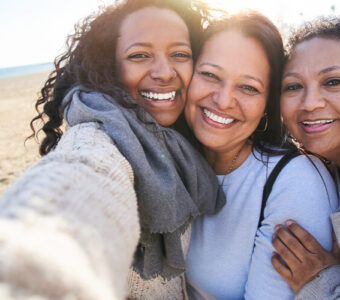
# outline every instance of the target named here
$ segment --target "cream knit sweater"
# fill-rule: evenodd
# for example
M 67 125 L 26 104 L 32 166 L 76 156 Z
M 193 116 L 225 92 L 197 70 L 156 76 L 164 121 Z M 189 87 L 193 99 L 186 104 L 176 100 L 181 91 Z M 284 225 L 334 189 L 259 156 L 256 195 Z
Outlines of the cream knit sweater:
M 0 299 L 23 299 L 27 300 L 56 299 L 91 299 L 99 300 L 124 299 L 128 297 L 132 299 L 178 299 L 185 298 L 184 279 L 179 277 L 167 282 L 160 278 L 144 281 L 134 272 L 130 270 L 140 231 L 136 196 L 133 186 L 133 173 L 130 165 L 97 123 L 85 123 L 70 128 L 63 136 L 55 150 L 44 157 L 35 165 L 31 167 L 5 192 L 0 200 Z M 186 250 L 191 233 L 187 231 L 182 240 Z

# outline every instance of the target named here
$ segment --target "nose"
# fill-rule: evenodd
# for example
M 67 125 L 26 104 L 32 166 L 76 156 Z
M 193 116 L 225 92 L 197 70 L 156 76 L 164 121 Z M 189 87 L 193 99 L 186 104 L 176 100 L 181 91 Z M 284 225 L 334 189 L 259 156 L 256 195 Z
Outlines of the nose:
M 301 109 L 307 111 L 313 111 L 319 109 L 321 109 L 325 107 L 326 103 L 324 96 L 318 87 L 308 87 L 307 89 L 306 87 L 300 106 Z
M 227 85 L 221 86 L 216 90 L 213 93 L 213 100 L 217 108 L 221 110 L 226 110 L 226 109 L 234 107 L 237 101 L 232 89 L 232 87 L 226 84 Z
M 171 80 L 177 76 L 177 74 L 173 67 L 171 65 L 167 57 L 161 56 L 160 56 L 156 58 L 155 59 L 152 66 L 150 70 L 150 75 L 154 80 L 158 80 L 163 82 L 167 82 Z

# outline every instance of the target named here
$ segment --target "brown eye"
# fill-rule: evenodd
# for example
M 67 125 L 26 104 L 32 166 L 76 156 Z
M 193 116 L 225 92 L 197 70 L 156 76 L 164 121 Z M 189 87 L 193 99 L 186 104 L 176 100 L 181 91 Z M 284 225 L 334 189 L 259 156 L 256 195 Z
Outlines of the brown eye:
M 329 80 L 324 84 L 327 86 L 336 86 L 340 85 L 340 79 L 336 78 L 334 79 Z
M 249 85 L 242 85 L 241 88 L 250 93 L 254 94 L 258 94 L 259 92 L 259 90 L 254 87 L 253 87 Z
M 173 57 L 184 58 L 191 58 L 191 55 L 188 54 L 183 52 L 178 52 L 174 54 Z
M 218 80 L 218 81 L 220 80 L 219 77 L 214 74 L 210 72 L 203 71 L 199 73 L 201 74 L 201 75 L 208 78 Z
M 283 91 L 296 91 L 303 88 L 302 85 L 301 85 L 297 83 L 292 83 L 294 84 L 289 84 L 284 87 Z
M 148 58 L 149 56 L 145 54 L 141 53 L 135 53 L 137 54 L 132 54 L 127 57 L 130 59 L 139 59 Z

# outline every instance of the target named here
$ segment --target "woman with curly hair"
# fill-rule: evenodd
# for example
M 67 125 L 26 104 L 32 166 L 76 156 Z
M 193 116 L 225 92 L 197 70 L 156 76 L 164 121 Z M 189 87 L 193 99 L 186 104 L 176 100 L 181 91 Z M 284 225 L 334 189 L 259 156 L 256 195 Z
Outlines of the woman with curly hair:
M 326 159 L 338 189 L 338 198 L 340 189 L 339 171 L 340 165 L 340 29 L 340 18 L 320 18 L 305 24 L 293 34 L 289 41 L 287 59 L 283 76 L 281 102 L 283 120 L 291 135 L 308 150 Z M 272 264 L 297 294 L 295 299 L 338 299 L 340 295 L 340 260 L 339 253 L 326 251 L 315 238 L 293 220 L 286 221 L 287 230 L 281 225 L 276 226 L 276 233 L 273 239 L 273 244 L 278 254 L 273 255 Z M 340 242 L 340 214 L 339 210 L 330 216 L 336 237 L 334 251 Z M 286 264 L 282 264 L 281 257 Z
M 1 199 L 0 232 L 1 253 L 0 272 L 0 292 L 18 296 L 38 296 L 50 299 L 72 298 L 81 299 L 123 299 L 127 296 L 134 299 L 181 299 L 186 296 L 184 275 L 186 250 L 189 242 L 191 220 L 198 215 L 216 213 L 226 202 L 223 193 L 219 191 L 215 174 L 205 160 L 172 126 L 180 116 L 186 101 L 186 93 L 191 78 L 203 24 L 208 12 L 203 4 L 188 0 L 127 0 L 105 9 L 101 14 L 87 18 L 70 39 L 68 51 L 55 62 L 56 69 L 50 76 L 42 90 L 42 96 L 36 103 L 37 110 L 43 105 L 43 110 L 30 124 L 36 134 L 35 121 L 45 121 L 42 130 L 46 135 L 39 150 L 44 157 L 33 166 L 6 191 Z M 63 135 L 60 126 L 66 121 L 67 130 Z

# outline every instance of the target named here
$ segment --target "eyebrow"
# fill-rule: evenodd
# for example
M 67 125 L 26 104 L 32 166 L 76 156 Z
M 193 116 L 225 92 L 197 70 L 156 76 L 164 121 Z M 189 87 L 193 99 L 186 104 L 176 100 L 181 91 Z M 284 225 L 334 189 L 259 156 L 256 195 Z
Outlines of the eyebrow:
M 282 78 L 283 79 L 287 77 L 295 77 L 300 78 L 300 75 L 297 73 L 293 72 L 289 72 L 285 74 L 284 74 Z
M 320 75 L 328 73 L 333 71 L 336 70 L 340 69 L 340 66 L 335 65 L 330 67 L 329 67 L 322 70 L 317 74 Z M 299 78 L 301 77 L 298 73 L 292 72 L 288 72 L 290 73 L 286 73 L 283 77 L 283 79 L 287 77 L 295 77 Z
M 242 75 L 242 77 L 246 78 L 251 79 L 258 82 L 262 87 L 263 88 L 264 88 L 264 84 L 261 79 L 258 78 L 250 75 Z
M 224 69 L 220 66 L 212 63 L 206 62 L 202 62 L 204 63 L 200 63 L 199 66 L 199 67 L 207 65 L 217 69 L 219 70 L 223 70 Z
M 246 75 L 242 75 L 241 77 L 257 81 L 264 89 L 264 83 L 258 78 L 250 75 L 244 74 Z M 212 63 L 206 62 L 199 64 L 200 67 L 206 65 L 210 66 L 219 70 L 225 70 L 220 66 Z
M 335 65 L 324 69 L 319 72 L 319 75 L 321 75 L 335 70 L 340 69 L 340 66 Z
M 151 43 L 141 42 L 136 42 L 127 47 L 124 52 L 126 52 L 130 49 L 134 47 L 147 47 L 151 48 L 152 46 L 152 44 Z M 171 43 L 170 47 L 181 46 L 185 46 L 191 49 L 191 47 L 189 43 L 183 42 L 176 42 L 172 44 Z

